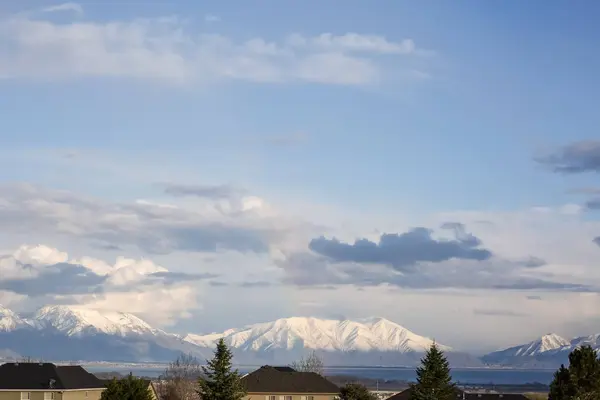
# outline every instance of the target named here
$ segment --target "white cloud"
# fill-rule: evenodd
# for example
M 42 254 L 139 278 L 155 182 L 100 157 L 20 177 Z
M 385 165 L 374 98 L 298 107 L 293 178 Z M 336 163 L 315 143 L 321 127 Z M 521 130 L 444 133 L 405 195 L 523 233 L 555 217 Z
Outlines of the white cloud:
M 338 35 L 328 33 L 312 36 L 293 34 L 278 41 L 256 37 L 236 42 L 221 34 L 195 33 L 177 18 L 137 19 L 126 21 L 97 22 L 92 20 L 63 23 L 21 15 L 0 19 L 0 45 L 5 50 L 0 51 L 0 77 L 8 78 L 71 79 L 81 77 L 111 77 L 144 79 L 179 84 L 216 82 L 222 80 L 233 80 L 272 83 L 295 82 L 308 82 L 339 85 L 362 85 L 375 83 L 385 78 L 387 72 L 405 69 L 409 59 L 421 53 L 412 40 L 391 41 L 382 36 L 353 33 Z M 51 11 L 80 9 L 73 2 L 46 9 Z M 389 71 L 384 67 L 386 63 L 394 66 Z
M 169 275 L 162 275 L 156 280 L 153 274 L 159 273 L 170 274 L 169 270 L 147 259 L 138 260 L 118 256 L 114 264 L 91 257 L 84 257 L 77 259 L 70 259 L 67 253 L 44 245 L 23 245 L 12 253 L 0 257 L 0 284 L 4 290 L 0 290 L 0 303 L 17 305 L 27 302 L 31 305 L 39 306 L 47 302 L 57 302 L 75 304 L 92 309 L 116 310 L 138 314 L 148 320 L 161 325 L 173 323 L 181 318 L 188 317 L 191 311 L 200 307 L 197 301 L 198 289 L 189 281 L 168 282 L 159 278 Z M 71 293 L 38 293 L 34 291 L 26 292 L 40 284 L 53 284 L 57 279 L 70 288 Z M 82 282 L 76 278 L 84 276 L 90 278 Z M 75 276 L 71 271 L 76 267 Z
M 42 12 L 60 12 L 69 11 L 77 13 L 75 14 L 83 15 L 84 11 L 81 5 L 76 3 L 68 2 L 69 3 L 65 3 L 57 5 L 47 7 L 42 9 Z
M 158 199 L 118 203 L 29 185 L 0 186 L 0 222 L 11 236 L 34 237 L 42 243 L 62 243 L 54 246 L 77 253 L 77 258 L 50 247 L 12 251 L 6 254 L 35 265 L 25 274 L 6 256 L 0 262 L 3 276 L 17 279 L 42 277 L 51 263 L 66 262 L 81 265 L 85 270 L 65 270 L 64 274 L 85 273 L 79 284 L 96 279 L 91 273 L 108 277 L 94 294 L 66 288 L 37 298 L 38 302 L 52 300 L 85 304 L 89 307 L 130 311 L 161 325 L 176 323 L 175 330 L 203 331 L 207 329 L 223 329 L 289 315 L 346 316 L 351 318 L 382 314 L 417 332 L 433 336 L 459 348 L 471 342 L 488 349 L 525 340 L 547 331 L 569 334 L 585 334 L 600 330 L 600 315 L 592 305 L 597 301 L 597 294 L 575 293 L 579 288 L 562 284 L 585 285 L 600 288 L 600 273 L 597 269 L 598 247 L 590 240 L 600 234 L 600 223 L 591 220 L 571 206 L 535 208 L 502 213 L 480 212 L 450 212 L 424 217 L 406 218 L 365 213 L 350 217 L 341 212 L 308 208 L 281 207 L 249 192 L 240 193 L 229 198 L 198 196 L 168 197 L 157 187 Z M 465 233 L 473 233 L 494 256 L 485 262 L 452 260 L 423 264 L 417 275 L 404 277 L 386 265 L 327 263 L 310 258 L 296 270 L 277 268 L 291 254 L 308 253 L 308 242 L 322 234 L 348 242 L 364 237 L 377 242 L 382 232 L 402 233 L 416 226 L 438 228 L 443 222 L 464 222 L 466 231 L 458 235 L 466 241 L 473 239 Z M 279 281 L 292 278 L 297 273 L 323 279 L 321 287 L 279 286 Z M 509 322 L 506 329 L 487 329 L 478 310 L 493 310 Z M 6 281 L 0 288 L 0 301 L 31 307 L 35 300 L 8 290 Z M 215 280 L 230 286 L 213 286 L 184 279 L 175 274 L 183 272 L 219 274 Z M 233 306 L 241 291 L 252 291 L 252 313 L 244 313 Z M 431 313 L 448 315 L 460 322 L 460 329 L 445 319 L 422 318 Z M 363 279 L 363 287 L 349 284 L 357 280 L 332 281 L 331 277 Z M 272 286 L 242 287 L 242 283 L 269 281 Z M 170 277 L 149 279 L 151 274 L 171 273 L 171 284 L 164 284 Z M 510 318 L 520 318 L 519 330 L 509 330 Z M 262 245 L 251 252 L 242 244 L 248 240 Z M 545 261 L 546 265 L 526 264 L 532 256 Z M 225 247 L 205 247 L 206 242 L 223 243 Z M 449 232 L 437 231 L 433 238 L 448 237 Z M 273 309 L 273 297 L 284 299 Z M 231 303 L 231 309 L 224 313 L 218 310 Z M 113 245 L 109 248 L 94 247 L 98 243 Z M 181 318 L 190 315 L 196 317 L 187 322 Z M 327 222 L 328 228 L 311 222 Z M 193 321 L 202 319 L 202 326 L 194 325 Z

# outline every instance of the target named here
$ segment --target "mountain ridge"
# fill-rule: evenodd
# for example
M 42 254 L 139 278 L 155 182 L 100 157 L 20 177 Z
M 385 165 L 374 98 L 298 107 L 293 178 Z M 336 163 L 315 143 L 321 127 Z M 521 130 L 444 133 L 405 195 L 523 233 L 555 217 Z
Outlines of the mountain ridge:
M 568 354 L 578 347 L 585 345 L 589 345 L 596 350 L 600 350 L 600 334 L 596 334 L 580 336 L 568 339 L 554 333 L 550 333 L 544 335 L 524 344 L 513 346 L 486 354 L 480 358 L 486 364 L 525 368 L 556 368 L 562 364 L 568 364 Z
M 418 362 L 422 353 L 433 343 L 432 339 L 420 336 L 392 321 L 379 317 L 373 317 L 355 320 L 322 319 L 314 317 L 293 317 L 253 324 L 216 333 L 201 335 L 196 334 L 178 335 L 155 328 L 140 318 L 132 314 L 114 311 L 100 311 L 78 306 L 53 305 L 42 307 L 26 318 L 0 305 L 0 347 L 22 356 L 93 361 L 171 361 L 183 352 L 192 354 L 202 359 L 208 358 L 218 338 L 225 338 L 239 363 L 292 362 L 305 355 L 307 350 L 315 350 L 330 363 L 353 365 L 412 365 Z M 453 352 L 449 346 L 438 344 L 444 351 Z

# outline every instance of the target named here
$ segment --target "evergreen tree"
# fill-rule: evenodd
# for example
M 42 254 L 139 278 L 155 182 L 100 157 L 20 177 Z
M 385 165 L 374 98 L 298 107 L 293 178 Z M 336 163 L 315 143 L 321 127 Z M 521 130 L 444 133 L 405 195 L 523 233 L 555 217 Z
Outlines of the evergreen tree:
M 417 383 L 411 386 L 411 400 L 454 400 L 456 397 L 456 388 L 451 379 L 449 364 L 443 353 L 434 342 L 421 361 L 421 366 L 417 368 Z
M 359 383 L 349 383 L 344 386 L 340 388 L 339 400 L 377 400 L 377 396 L 373 393 L 369 391 L 367 387 Z
M 572 351 L 569 355 L 569 365 L 568 369 L 561 365 L 560 369 L 555 372 L 553 380 L 550 385 L 549 400 L 580 400 L 590 398 L 595 399 L 600 397 L 600 361 L 595 350 L 589 346 L 583 346 Z
M 147 383 L 146 381 L 135 377 L 130 373 L 127 377 L 119 380 L 115 379 L 108 383 L 107 388 L 101 393 L 101 400 L 152 400 L 153 398 Z
M 575 388 L 571 381 L 570 377 L 570 373 L 568 369 L 563 365 L 554 373 L 553 380 L 550 385 L 549 397 L 547 398 L 550 400 L 564 400 L 571 399 L 575 394 Z
M 218 343 L 212 360 L 207 361 L 207 366 L 202 366 L 204 376 L 199 379 L 199 388 L 198 393 L 203 400 L 240 400 L 246 395 L 246 391 L 241 381 L 241 378 L 237 370 L 232 371 L 232 354 L 222 338 Z

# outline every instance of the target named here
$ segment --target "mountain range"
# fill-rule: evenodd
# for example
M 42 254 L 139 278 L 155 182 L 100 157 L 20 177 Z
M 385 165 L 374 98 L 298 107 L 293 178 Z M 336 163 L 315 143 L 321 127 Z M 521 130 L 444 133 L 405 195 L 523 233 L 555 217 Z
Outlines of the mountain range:
M 528 343 L 493 352 L 486 355 L 481 358 L 483 362 L 487 364 L 516 367 L 525 368 L 556 368 L 562 364 L 568 364 L 568 356 L 570 352 L 580 346 L 589 345 L 596 350 L 600 350 L 600 334 L 576 337 L 571 339 L 567 339 L 556 334 L 551 333 L 542 336 Z
M 394 322 L 378 317 L 355 320 L 335 320 L 306 317 L 283 318 L 270 322 L 260 323 L 216 333 L 178 335 L 155 328 L 135 315 L 121 312 L 100 311 L 74 306 L 46 306 L 27 317 L 0 306 L 0 359 L 12 359 L 23 357 L 60 361 L 157 362 L 173 361 L 180 353 L 192 354 L 203 360 L 210 357 L 217 340 L 223 338 L 234 354 L 236 363 L 249 365 L 276 364 L 287 364 L 297 360 L 311 351 L 315 350 L 327 365 L 350 366 L 413 366 L 418 364 L 426 349 L 430 347 L 434 340 L 416 334 Z M 568 340 L 556 334 L 548 334 L 529 343 L 494 352 L 479 358 L 463 352 L 459 352 L 444 344 L 436 343 L 446 354 L 451 365 L 455 367 L 482 367 L 486 365 L 521 367 L 555 367 L 566 362 L 569 352 L 578 346 L 588 344 L 600 349 L 600 335 L 585 336 Z

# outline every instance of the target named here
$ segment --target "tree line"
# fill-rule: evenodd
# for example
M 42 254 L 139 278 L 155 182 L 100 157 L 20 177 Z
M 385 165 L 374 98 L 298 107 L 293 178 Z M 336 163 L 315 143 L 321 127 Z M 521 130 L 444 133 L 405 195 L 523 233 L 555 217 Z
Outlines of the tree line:
M 247 395 L 238 370 L 234 370 L 232 364 L 232 353 L 222 339 L 218 343 L 212 359 L 204 366 L 192 355 L 182 355 L 167 367 L 157 386 L 159 398 L 163 400 L 241 400 Z M 596 351 L 591 346 L 583 346 L 572 351 L 568 358 L 568 368 L 563 365 L 555 372 L 549 391 L 548 400 L 600 400 L 600 359 Z M 442 350 L 434 343 L 426 353 L 416 371 L 417 380 L 410 388 L 410 400 L 450 400 L 456 398 L 457 387 L 452 381 L 450 366 Z M 102 394 L 101 400 L 151 400 L 152 396 L 146 381 L 133 377 L 131 374 L 125 378 L 112 380 Z M 349 383 L 340 388 L 338 396 L 339 400 L 376 400 L 377 396 L 360 383 Z M 306 357 L 290 365 L 297 371 L 317 373 L 323 375 L 324 369 L 322 361 L 315 352 Z
M 237 369 L 232 368 L 232 353 L 222 338 L 217 344 L 213 357 L 204 367 L 193 355 L 182 355 L 168 366 L 156 387 L 160 400 L 241 400 L 247 395 Z M 454 398 L 454 385 L 451 381 L 449 365 L 441 350 L 434 344 L 423 358 L 421 367 L 417 368 L 417 383 L 412 386 L 412 400 L 449 400 Z M 152 400 L 152 395 L 146 381 L 130 375 L 124 378 L 112 380 L 101 396 L 101 400 Z M 361 383 L 349 383 L 340 388 L 338 396 L 339 400 L 377 400 L 377 396 Z M 324 375 L 324 364 L 316 353 L 312 353 L 289 366 L 300 372 L 310 372 Z

